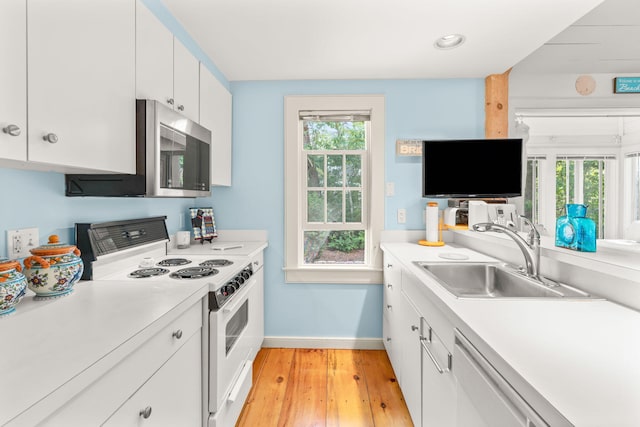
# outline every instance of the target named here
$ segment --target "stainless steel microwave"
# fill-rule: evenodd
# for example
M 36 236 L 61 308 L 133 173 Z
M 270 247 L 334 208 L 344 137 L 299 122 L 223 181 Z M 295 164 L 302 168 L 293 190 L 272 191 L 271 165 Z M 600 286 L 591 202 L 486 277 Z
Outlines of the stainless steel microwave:
M 163 197 L 203 197 L 210 196 L 210 185 L 211 131 L 155 100 L 138 99 L 136 103 L 136 174 L 66 174 L 66 196 L 82 196 L 123 197 L 130 196 Z

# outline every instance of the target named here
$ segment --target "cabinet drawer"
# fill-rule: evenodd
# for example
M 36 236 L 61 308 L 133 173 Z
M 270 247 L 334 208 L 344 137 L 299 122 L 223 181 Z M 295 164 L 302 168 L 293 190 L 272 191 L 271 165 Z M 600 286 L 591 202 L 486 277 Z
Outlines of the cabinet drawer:
M 199 335 L 196 339 L 201 340 L 200 334 L 203 316 L 202 309 L 202 301 L 199 301 L 133 352 L 126 357 L 117 365 L 50 416 L 40 425 L 47 426 L 74 425 L 97 425 L 103 422 L 168 360 L 175 353 L 194 335 Z
M 178 351 L 128 400 L 102 425 L 115 427 L 140 426 L 142 422 L 144 426 L 173 426 L 198 427 L 202 425 L 201 397 L 202 387 L 202 378 L 199 360 L 201 356 L 201 342 L 200 337 L 194 335 L 189 338 L 183 347 Z

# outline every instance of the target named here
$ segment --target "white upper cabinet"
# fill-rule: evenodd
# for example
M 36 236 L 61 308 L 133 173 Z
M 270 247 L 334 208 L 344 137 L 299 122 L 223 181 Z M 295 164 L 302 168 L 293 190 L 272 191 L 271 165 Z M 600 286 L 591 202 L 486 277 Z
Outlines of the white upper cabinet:
M 200 118 L 199 109 L 199 62 L 187 49 L 180 41 L 174 38 L 174 43 L 173 47 L 174 57 L 173 70 L 175 103 L 174 108 L 195 122 L 199 122 Z
M 27 159 L 27 137 L 26 74 L 26 0 L 3 0 L 0 4 L 0 55 L 3 63 L 0 67 L 0 126 L 0 158 L 24 161 Z
M 145 5 L 137 0 L 136 5 L 136 98 L 141 99 L 152 99 L 170 104 L 174 103 L 173 86 L 173 35 L 156 17 Z
M 136 98 L 141 99 L 154 99 L 165 103 L 194 121 L 199 122 L 199 62 L 187 49 L 160 21 L 145 5 L 137 0 L 136 5 Z
M 200 64 L 200 124 L 212 132 L 211 163 L 211 184 L 221 186 L 231 186 L 232 145 L 232 95 L 203 64 Z
M 28 112 L 28 161 L 56 165 L 55 170 L 71 171 L 84 170 L 135 173 L 135 0 L 104 0 L 96 1 L 74 0 L 28 0 L 27 16 Z

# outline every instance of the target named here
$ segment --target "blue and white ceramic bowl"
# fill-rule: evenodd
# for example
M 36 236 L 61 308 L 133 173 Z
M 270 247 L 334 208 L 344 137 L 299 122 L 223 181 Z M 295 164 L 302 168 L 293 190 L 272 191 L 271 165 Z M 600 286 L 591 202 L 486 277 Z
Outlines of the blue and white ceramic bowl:
M 15 307 L 24 295 L 27 287 L 27 281 L 18 262 L 5 259 L 0 259 L 0 316 L 15 312 Z
M 83 262 L 80 256 L 80 251 L 74 246 L 59 243 L 58 236 L 51 235 L 47 244 L 31 250 L 32 256 L 25 258 L 24 262 L 25 268 L 24 273 L 27 278 L 28 288 L 35 293 L 37 298 L 48 298 L 66 295 L 72 292 L 74 284 L 81 278 L 83 270 Z

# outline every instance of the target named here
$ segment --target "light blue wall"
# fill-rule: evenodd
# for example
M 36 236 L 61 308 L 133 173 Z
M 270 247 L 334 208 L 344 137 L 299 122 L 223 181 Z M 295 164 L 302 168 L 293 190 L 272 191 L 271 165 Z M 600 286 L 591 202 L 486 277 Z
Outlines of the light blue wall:
M 421 162 L 419 158 L 395 157 L 395 141 L 399 138 L 442 138 L 481 137 L 484 132 L 484 80 L 452 80 L 339 81 L 241 82 L 232 82 L 233 104 L 233 165 L 232 188 L 213 188 L 213 205 L 216 211 L 216 221 L 220 229 L 266 229 L 269 233 L 269 247 L 265 254 L 265 279 L 266 335 L 271 336 L 361 337 L 381 337 L 382 285 L 294 284 L 284 282 L 284 198 L 283 101 L 285 95 L 300 94 L 384 94 L 386 104 L 386 119 L 385 180 L 395 182 L 395 196 L 385 198 L 385 229 L 423 229 L 422 211 L 426 202 L 421 196 Z M 407 224 L 396 224 L 397 208 L 407 208 Z M 450 162 L 454 170 L 454 159 L 442 159 Z
M 6 230 L 34 227 L 38 227 L 40 244 L 47 243 L 47 235 L 58 234 L 62 242 L 75 244 L 74 229 L 75 223 L 88 222 L 97 222 L 139 218 L 154 216 L 167 216 L 167 227 L 170 234 L 181 229 L 180 215 L 188 216 L 188 207 L 197 206 L 207 206 L 211 204 L 211 199 L 173 199 L 68 197 L 64 196 L 65 186 L 63 173 L 39 172 L 9 169 L 0 167 L 0 181 L 3 185 L 2 203 L 0 207 L 0 258 L 7 257 Z
M 76 222 L 95 222 L 165 215 L 170 234 L 181 229 L 180 218 L 192 206 L 214 206 L 219 229 L 266 229 L 269 233 L 269 246 L 265 254 L 265 281 L 266 335 L 273 336 L 348 337 L 381 337 L 382 285 L 284 284 L 283 263 L 284 256 L 283 133 L 283 96 L 292 94 L 384 94 L 386 101 L 386 121 L 385 182 L 395 182 L 395 196 L 385 199 L 385 229 L 423 229 L 422 212 L 426 201 L 420 197 L 421 164 L 418 158 L 395 157 L 395 141 L 399 138 L 439 138 L 482 137 L 484 122 L 484 80 L 311 81 L 285 82 L 237 82 L 229 84 L 226 79 L 158 0 L 142 0 L 233 93 L 233 186 L 214 188 L 210 199 L 68 198 L 64 196 L 64 176 L 58 173 L 38 172 L 0 168 L 0 180 L 4 188 L 0 210 L 0 257 L 6 256 L 6 234 L 3 230 L 36 226 L 40 229 L 40 243 L 45 243 L 47 234 L 58 233 L 63 241 L 73 242 L 73 227 Z M 397 208 L 407 208 L 407 224 L 396 224 Z

